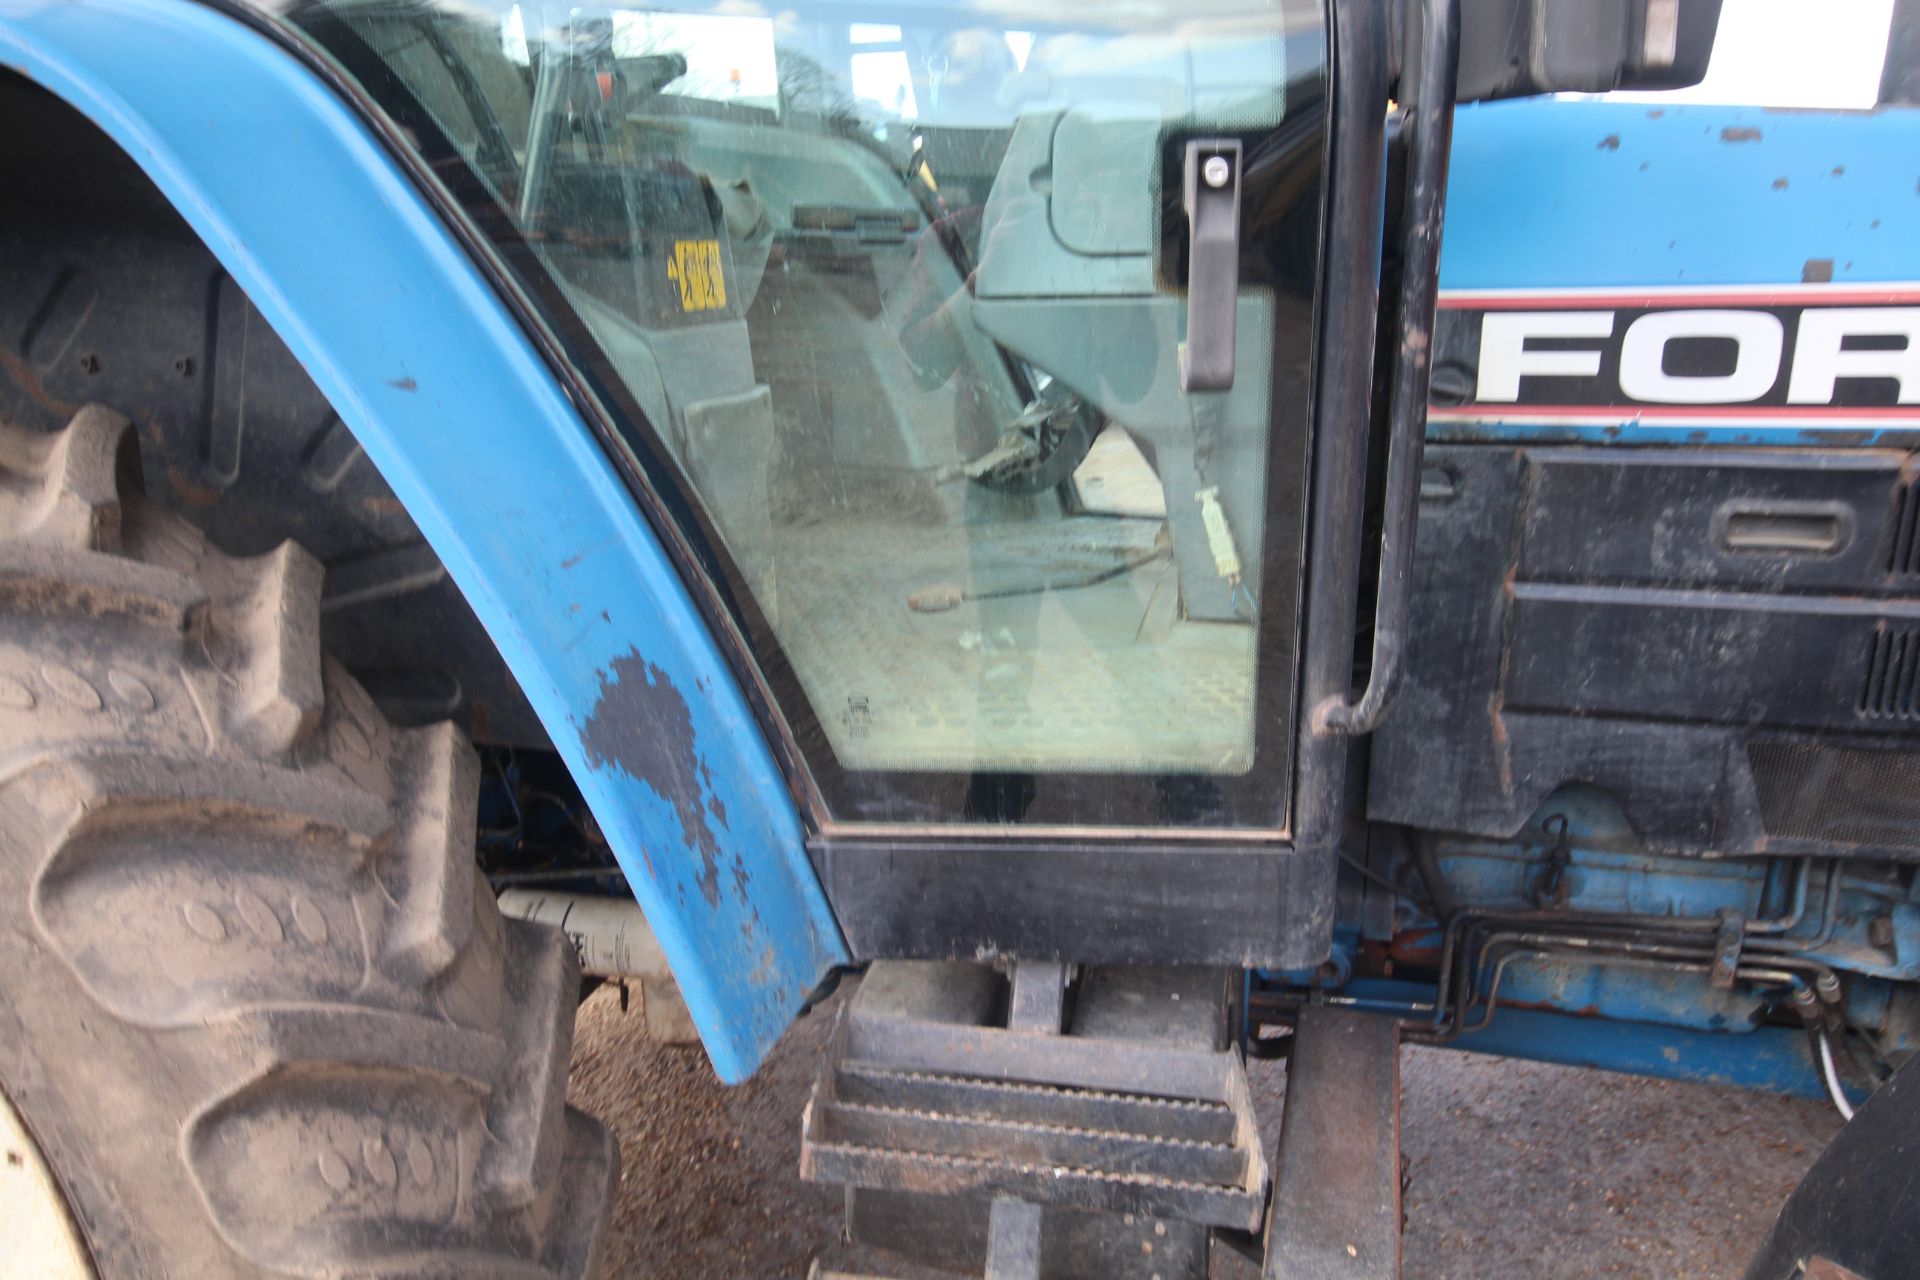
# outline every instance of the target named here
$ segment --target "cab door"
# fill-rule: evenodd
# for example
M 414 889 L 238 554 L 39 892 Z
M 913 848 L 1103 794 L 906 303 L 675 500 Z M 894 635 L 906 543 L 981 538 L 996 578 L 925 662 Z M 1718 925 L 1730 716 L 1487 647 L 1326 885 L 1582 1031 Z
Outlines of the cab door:
M 980 8 L 899 0 L 797 4 L 775 14 L 521 3 L 498 12 L 446 5 L 400 10 L 342 2 L 315 19 L 418 123 L 417 144 L 458 190 L 609 409 L 694 570 L 708 579 L 813 833 L 816 859 L 857 952 L 911 954 L 957 946 L 987 926 L 953 902 L 1053 899 L 1095 876 L 1139 885 L 1125 920 L 1148 926 L 1170 960 L 1273 955 L 1291 799 L 1328 76 L 1324 15 L 1310 0 Z M 1236 904 L 1247 925 L 1218 939 L 1153 923 L 1153 903 Z M 1079 945 L 1135 947 L 1139 929 L 1111 918 Z M 906 846 L 946 867 L 889 876 Z M 915 899 L 939 904 L 933 932 L 911 927 Z

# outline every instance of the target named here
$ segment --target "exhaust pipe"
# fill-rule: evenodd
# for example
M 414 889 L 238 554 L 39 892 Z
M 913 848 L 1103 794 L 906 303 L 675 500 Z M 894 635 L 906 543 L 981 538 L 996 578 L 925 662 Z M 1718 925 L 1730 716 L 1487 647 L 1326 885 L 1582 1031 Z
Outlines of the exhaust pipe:
M 559 927 L 571 940 L 583 974 L 615 981 L 640 991 L 648 1038 L 666 1044 L 699 1044 L 699 1039 L 665 957 L 637 902 L 631 899 L 507 888 L 498 895 L 498 905 L 505 916 Z

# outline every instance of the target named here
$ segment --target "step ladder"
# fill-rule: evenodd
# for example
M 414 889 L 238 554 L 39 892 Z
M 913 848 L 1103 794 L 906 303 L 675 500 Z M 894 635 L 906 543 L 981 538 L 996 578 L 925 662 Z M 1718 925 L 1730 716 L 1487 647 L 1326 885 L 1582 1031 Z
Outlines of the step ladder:
M 1226 980 L 1218 970 L 1090 969 L 1069 998 L 1069 972 L 1062 964 L 1021 963 L 1009 984 L 979 966 L 892 964 L 873 966 L 860 992 L 843 1009 L 803 1121 L 802 1177 L 850 1187 L 850 1233 L 896 1245 L 944 1232 L 950 1239 L 920 1241 L 922 1259 L 980 1270 L 988 1280 L 1203 1278 L 1209 1229 L 1260 1231 L 1269 1183 L 1244 1070 L 1225 1037 Z

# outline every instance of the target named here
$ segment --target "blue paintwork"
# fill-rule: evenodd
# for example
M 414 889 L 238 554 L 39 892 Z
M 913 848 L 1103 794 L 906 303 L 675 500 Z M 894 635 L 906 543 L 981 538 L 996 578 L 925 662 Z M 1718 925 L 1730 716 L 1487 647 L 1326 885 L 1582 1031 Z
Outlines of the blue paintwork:
M 1280 986 L 1338 989 L 1346 985 L 1354 970 L 1356 952 L 1362 940 L 1362 931 L 1358 925 L 1345 920 L 1336 922 L 1326 959 L 1314 966 L 1295 969 L 1262 969 L 1251 972 L 1264 983 Z
M 803 828 L 757 723 L 686 591 L 610 462 L 515 320 L 405 175 L 341 100 L 266 38 L 187 0 L 0 0 L 0 58 L 84 111 L 137 161 L 198 232 L 330 399 L 446 564 L 568 762 L 653 926 L 720 1077 L 734 1082 L 749 1076 L 824 973 L 849 957 L 803 847 Z M 710 900 L 698 885 L 703 869 L 671 797 L 614 761 L 593 762 L 578 732 L 621 661 L 638 651 L 686 702 L 693 751 L 710 779 L 690 801 L 712 813 L 722 890 Z
M 1772 1026 L 1717 1030 L 1609 1017 L 1583 1016 L 1540 1009 L 1512 1007 L 1503 1003 L 1488 1025 L 1445 1042 L 1447 1048 L 1485 1054 L 1588 1067 L 1636 1075 L 1732 1086 L 1806 1097 L 1828 1096 L 1804 1032 Z M 1395 979 L 1360 977 L 1349 982 L 1338 992 L 1348 1008 L 1425 1023 L 1431 1018 L 1433 987 Z M 1856 1100 L 1863 1095 L 1848 1087 Z
M 1514 842 L 1450 838 L 1441 845 L 1440 856 L 1447 878 L 1464 900 L 1486 907 L 1531 907 L 1534 883 L 1554 841 L 1550 831 L 1554 818 L 1566 819 L 1565 841 L 1574 859 L 1567 873 L 1572 903 L 1583 910 L 1708 917 L 1728 908 L 1754 919 L 1765 913 L 1760 900 L 1767 870 L 1763 862 L 1664 857 L 1646 852 L 1617 801 L 1599 788 L 1577 784 L 1557 789 L 1538 807 Z
M 1801 1032 L 1758 1024 L 1776 996 L 1745 984 L 1715 990 L 1704 974 L 1575 963 L 1528 956 L 1507 964 L 1492 1026 L 1463 1035 L 1452 1047 L 1673 1078 L 1709 1081 L 1812 1095 L 1820 1091 Z M 1575 784 L 1554 792 L 1511 843 L 1448 837 L 1435 850 L 1447 881 L 1462 900 L 1482 908 L 1534 910 L 1533 891 L 1554 841 L 1548 820 L 1566 818 L 1568 906 L 1578 910 L 1712 919 L 1722 909 L 1752 920 L 1778 918 L 1791 910 L 1795 891 L 1794 864 L 1662 856 L 1646 852 L 1618 804 L 1597 788 Z M 1843 877 L 1835 930 L 1824 947 L 1799 952 L 1824 961 L 1847 976 L 1848 1020 L 1880 1034 L 1889 1053 L 1909 1048 L 1911 1018 L 1904 1012 L 1920 970 L 1920 906 L 1900 876 L 1878 877 L 1865 868 Z M 1268 989 L 1333 991 L 1365 1010 L 1429 1020 L 1435 991 L 1430 984 L 1305 971 L 1257 974 Z M 1427 914 L 1406 903 L 1391 928 L 1366 940 L 1391 944 L 1395 956 L 1428 968 L 1438 963 L 1445 934 Z M 1815 866 L 1798 924 L 1784 936 L 1811 945 L 1821 932 L 1827 869 Z M 1869 923 L 1878 916 L 1892 922 L 1893 954 L 1869 942 Z M 1347 929 L 1339 934 L 1349 957 L 1358 938 Z
M 1776 901 L 1767 901 L 1768 864 L 1752 859 L 1729 860 L 1663 856 L 1645 851 L 1619 805 L 1598 788 L 1576 785 L 1559 789 L 1542 804 L 1514 843 L 1454 838 L 1442 842 L 1437 853 L 1449 883 L 1464 900 L 1485 907 L 1526 908 L 1551 842 L 1543 825 L 1551 816 L 1565 816 L 1571 861 L 1567 874 L 1572 906 L 1582 910 L 1710 918 L 1727 909 L 1753 920 L 1786 913 L 1790 875 L 1783 875 Z M 1854 874 L 1843 876 L 1835 929 L 1827 943 L 1809 954 L 1847 972 L 1908 981 L 1920 980 L 1920 903 L 1909 900 L 1914 890 L 1893 882 Z M 1821 865 L 1812 874 L 1801 920 L 1787 936 L 1812 943 L 1821 931 L 1827 871 Z M 1688 1019 L 1685 1001 L 1669 990 L 1650 995 L 1662 1013 L 1621 1013 L 1651 1020 Z M 1882 915 L 1892 923 L 1893 954 L 1868 942 L 1869 921 Z M 1716 1009 L 1695 1008 L 1696 1025 L 1715 1025 Z M 1570 997 L 1564 1007 L 1586 1007 Z
M 1552 841 L 1544 828 L 1549 817 L 1565 817 L 1571 861 L 1566 873 L 1571 907 L 1581 910 L 1711 919 L 1725 909 L 1756 921 L 1788 911 L 1792 876 L 1784 874 L 1770 901 L 1765 861 L 1668 857 L 1646 852 L 1616 802 L 1596 788 L 1578 785 L 1557 790 L 1534 814 L 1515 843 L 1449 838 L 1436 851 L 1448 882 L 1463 900 L 1481 907 L 1526 909 Z M 1501 1000 L 1545 1006 L 1611 1019 L 1746 1034 L 1766 1000 L 1753 989 L 1714 990 L 1703 975 L 1553 963 L 1532 959 L 1508 965 Z M 1833 938 L 1810 954 L 1843 971 L 1907 981 L 1920 980 L 1920 908 L 1904 900 L 1905 890 L 1889 883 L 1845 877 Z M 1799 924 L 1786 936 L 1813 942 L 1821 931 L 1826 870 L 1816 867 Z M 1894 924 L 1894 955 L 1867 941 L 1870 920 L 1887 914 Z M 1425 945 L 1437 955 L 1442 938 L 1434 926 Z M 1402 950 L 1418 944 L 1419 929 L 1402 934 Z
M 1851 1025 L 1870 1029 L 1879 1037 L 1883 1052 L 1890 1057 L 1920 1052 L 1920 1028 L 1910 1014 L 1919 995 L 1910 983 L 1896 983 L 1861 977 L 1850 982 L 1847 989 L 1848 1015 Z
M 1441 289 L 1565 289 L 1799 284 L 1809 260 L 1831 260 L 1834 285 L 1920 281 L 1920 109 L 1882 108 L 1871 112 L 1797 111 L 1556 99 L 1528 99 L 1463 107 L 1457 110 L 1441 271 Z M 1872 433 L 1635 425 L 1634 443 L 1695 443 L 1703 430 L 1712 443 L 1855 445 L 1920 442 L 1915 431 Z M 1517 412 L 1512 422 L 1433 423 L 1429 436 L 1441 440 L 1612 440 L 1613 423 L 1585 426 L 1529 424 Z
M 1779 1028 L 1761 1028 L 1739 1035 L 1502 1007 L 1486 1029 L 1466 1033 L 1447 1043 L 1448 1048 L 1649 1076 L 1747 1088 L 1806 1097 L 1827 1097 L 1804 1032 Z M 1382 1013 L 1418 1000 L 1431 1000 L 1431 988 L 1391 980 L 1355 979 L 1349 990 Z
M 1770 1002 L 1759 990 L 1744 983 L 1727 990 L 1714 989 L 1704 974 L 1621 968 L 1534 957 L 1511 961 L 1504 974 L 1500 993 L 1501 1009 L 1518 1006 L 1577 1012 L 1581 1017 L 1711 1031 L 1746 1037 L 1757 1030 L 1755 1020 Z
M 1920 111 L 1895 107 L 1869 112 L 1772 111 L 1759 108 L 1530 99 L 1462 107 L 1456 117 L 1441 279 L 1442 289 L 1627 287 L 1799 283 L 1808 259 L 1832 259 L 1835 283 L 1920 281 Z M 1721 141 L 1728 130 L 1758 130 L 1756 141 Z

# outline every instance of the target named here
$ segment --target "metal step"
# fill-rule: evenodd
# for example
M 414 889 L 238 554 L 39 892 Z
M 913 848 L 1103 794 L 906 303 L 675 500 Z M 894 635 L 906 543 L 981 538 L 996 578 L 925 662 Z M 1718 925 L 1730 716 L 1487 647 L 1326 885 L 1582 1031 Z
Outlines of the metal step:
M 802 1175 L 811 1181 L 865 1188 L 1020 1200 L 1032 1204 L 1135 1214 L 1249 1231 L 1260 1228 L 1268 1178 L 1243 1070 L 1235 1053 L 1148 1043 L 917 1021 L 861 1019 L 843 1010 L 803 1122 Z
M 1298 1012 L 1292 1047 L 1264 1275 L 1267 1280 L 1395 1280 L 1399 1276 L 1402 1223 L 1402 1168 L 1399 1125 L 1400 1096 L 1398 1023 L 1389 1017 L 1311 1004 Z

